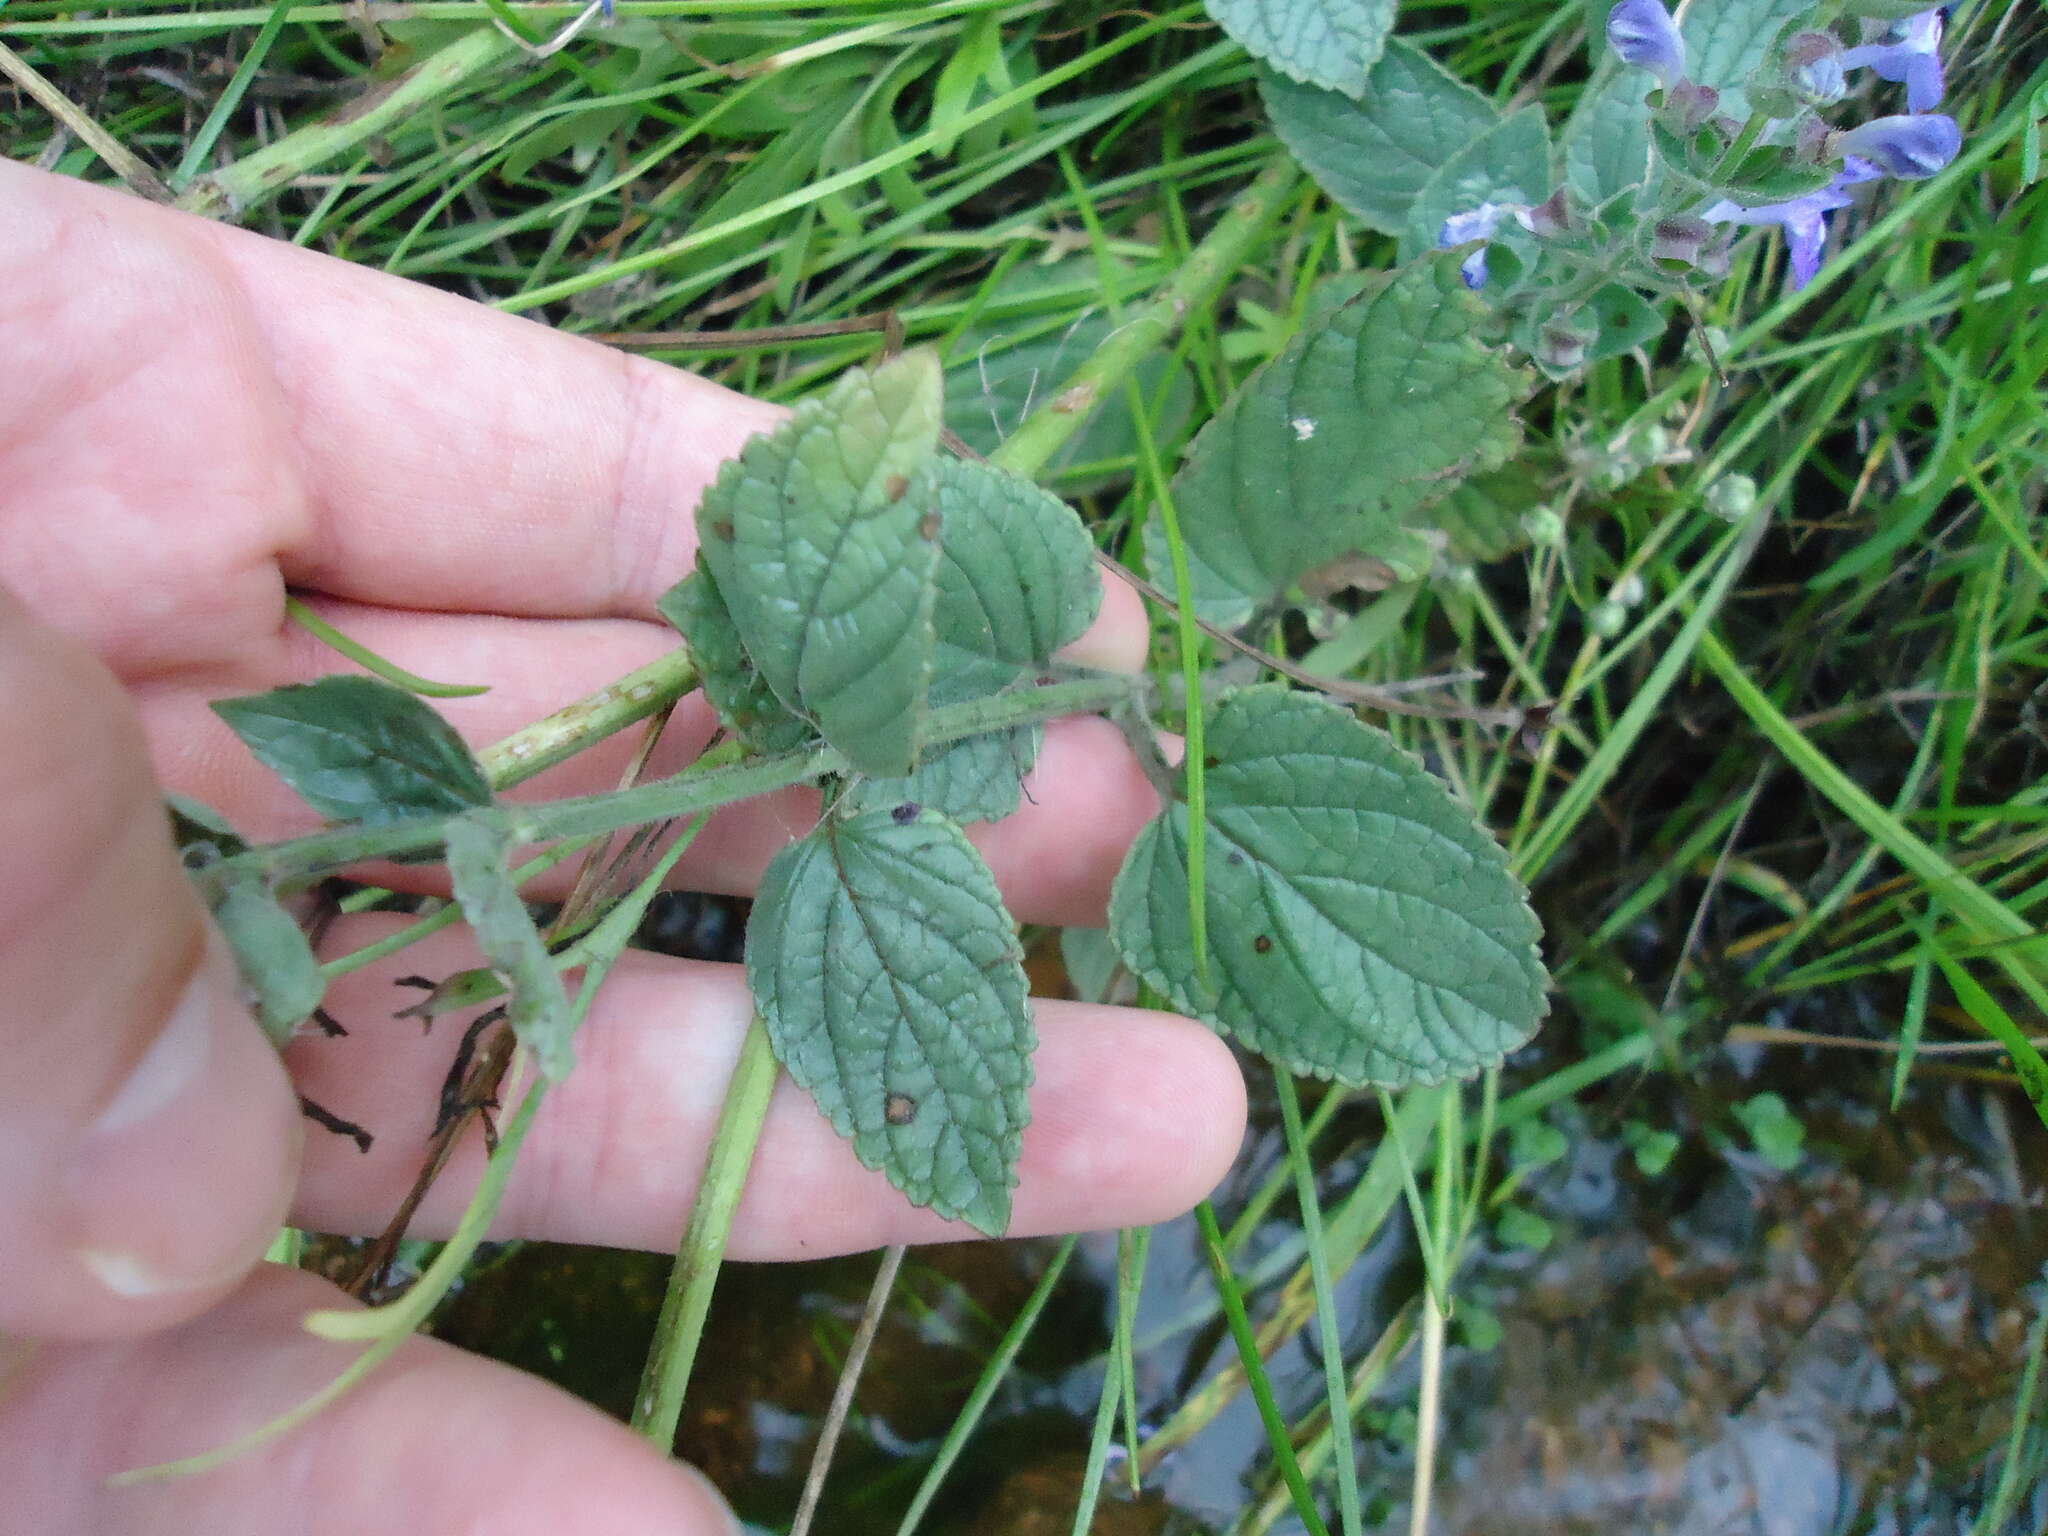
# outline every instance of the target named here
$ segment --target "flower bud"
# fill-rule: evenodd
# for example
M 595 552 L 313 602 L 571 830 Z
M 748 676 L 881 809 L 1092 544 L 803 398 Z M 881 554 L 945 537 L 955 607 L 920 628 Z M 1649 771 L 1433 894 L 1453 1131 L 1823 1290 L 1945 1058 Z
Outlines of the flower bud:
M 1520 525 L 1525 537 L 1536 547 L 1553 547 L 1563 542 L 1566 526 L 1563 518 L 1547 504 L 1538 504 L 1524 512 L 1520 519 Z
M 1658 78 L 1668 92 L 1684 77 L 1685 47 L 1676 25 L 1659 0 L 1620 0 L 1609 12 L 1606 29 L 1607 40 L 1618 57 L 1626 64 L 1649 71 Z
M 1684 135 L 1695 133 L 1714 118 L 1719 106 L 1719 92 L 1715 88 L 1688 81 L 1680 81 L 1665 92 L 1664 111 Z
M 1624 606 L 1610 599 L 1597 604 L 1586 613 L 1587 628 L 1596 636 L 1603 639 L 1610 639 L 1620 634 L 1627 624 L 1628 612 Z
M 1927 179 L 1947 167 L 1955 158 L 1961 147 L 1961 132 L 1954 119 L 1944 114 L 1890 116 L 1877 118 L 1834 136 L 1830 146 L 1836 155 L 1861 157 L 1892 177 L 1907 180 Z
M 1689 266 L 1697 264 L 1706 241 L 1713 235 L 1713 226 L 1702 219 L 1690 216 L 1679 216 L 1661 220 L 1654 226 L 1650 254 L 1653 260 L 1679 262 Z
M 1832 34 L 1822 31 L 1803 31 L 1794 35 L 1786 45 L 1784 58 L 1787 80 L 1796 94 L 1809 104 L 1826 104 L 1841 99 L 1847 88 L 1840 43 Z
M 1759 500 L 1756 482 L 1747 475 L 1732 473 L 1715 480 L 1708 488 L 1703 501 L 1711 514 L 1729 523 L 1739 523 L 1750 515 Z

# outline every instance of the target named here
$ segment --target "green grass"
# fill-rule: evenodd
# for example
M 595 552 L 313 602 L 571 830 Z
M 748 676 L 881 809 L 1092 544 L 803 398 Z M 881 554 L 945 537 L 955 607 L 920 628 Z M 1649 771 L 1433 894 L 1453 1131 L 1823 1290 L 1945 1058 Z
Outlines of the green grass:
M 2048 1163 L 2020 1093 L 2048 1073 L 2026 1039 L 2048 1031 L 2048 843 L 2041 775 L 2048 764 L 2048 446 L 2039 381 L 2048 370 L 2048 196 L 2039 167 L 2048 24 L 2028 0 L 1992 0 L 1952 25 L 1950 99 L 1968 134 L 1963 160 L 1931 183 L 1891 188 L 1811 288 L 1784 296 L 1775 248 L 1756 241 L 1700 307 L 1728 380 L 1722 386 L 1685 332 L 1536 399 L 1527 426 L 1565 536 L 1457 579 L 1400 591 L 1373 621 L 1320 612 L 1267 638 L 1299 655 L 1328 635 L 1355 682 L 1473 670 L 1472 704 L 1550 705 L 1550 728 L 1523 736 L 1455 721 L 1388 721 L 1488 817 L 1536 892 L 1560 994 L 1541 1049 L 1462 1093 L 1411 1093 L 1386 1141 L 1370 1105 L 1279 1100 L 1295 1153 L 1231 1194 L 1208 1229 L 1250 1306 L 1230 1322 L 1268 1356 L 1307 1326 L 1317 1301 L 1410 1206 L 1435 1272 L 1456 1277 L 1530 1178 L 1506 1153 L 1516 1127 L 1551 1122 L 1612 1138 L 1652 1078 L 1667 1084 L 1694 1156 L 1743 1143 L 1727 1040 L 1762 1046 L 1794 1115 L 1895 1114 L 1960 1091 L 2011 1104 L 2020 1168 Z M 789 400 L 875 352 L 872 334 L 785 334 L 891 310 L 911 342 L 940 345 L 964 392 L 1005 348 L 1041 341 L 1049 375 L 997 403 L 1006 430 L 1086 365 L 1112 387 L 1086 463 L 1055 472 L 1110 544 L 1156 517 L 1159 484 L 1201 423 L 1300 317 L 1318 277 L 1392 259 L 1273 158 L 1244 59 L 1191 5 L 1147 11 L 1066 3 L 813 4 L 801 18 L 766 0 L 639 0 L 546 59 L 529 58 L 467 0 L 435 0 L 376 30 L 336 3 L 204 9 L 10 0 L 0 38 L 69 108 L 0 87 L 0 141 L 14 157 L 96 180 L 160 178 L 185 205 L 583 333 L 720 330 L 728 340 L 645 349 L 754 393 Z M 1370 1528 L 1373 1498 L 1329 1477 L 1329 1403 L 1434 1402 L 1446 1338 L 1418 1261 L 1374 1341 L 1319 1328 L 1315 1390 L 1278 1465 L 1339 1529 Z M 1504 100 L 1523 90 L 1562 110 L 1578 87 L 1581 7 L 1473 0 L 1404 19 L 1455 72 Z M 1169 1404 L 1135 1459 L 1149 1473 L 1236 1398 L 1244 1373 L 1228 1364 Z M 2023 1509 L 2024 1425 L 1944 1472 L 1955 1488 Z M 1188 257 L 1264 170 L 1262 217 L 1221 272 L 1188 275 Z M 1156 615 L 1162 676 L 1222 661 L 1170 612 Z M 1710 493 L 1739 475 L 1755 481 L 1762 513 L 1740 527 L 1716 517 Z M 1109 1370 L 1091 1465 L 1140 1408 Z M 1270 1464 L 1239 1526 L 1266 1530 L 1289 1506 Z M 2038 1395 L 2039 1325 L 2005 1376 L 2021 1402 Z M 1118 317 L 1105 352 L 1060 347 L 1103 314 Z M 574 5 L 515 6 L 536 34 L 567 23 Z M 1038 421 L 1004 455 L 1058 464 Z M 1416 1458 L 1402 1451 L 1378 1508 L 1401 1506 Z M 1587 617 L 1616 595 L 1633 597 L 1607 635 Z M 2011 1052 L 1957 1055 L 1941 1046 L 1989 1039 Z M 1356 1184 L 1338 1185 L 1312 1175 L 1350 1159 Z M 1175 1337 L 1209 1324 L 1215 1303 L 1194 1306 Z

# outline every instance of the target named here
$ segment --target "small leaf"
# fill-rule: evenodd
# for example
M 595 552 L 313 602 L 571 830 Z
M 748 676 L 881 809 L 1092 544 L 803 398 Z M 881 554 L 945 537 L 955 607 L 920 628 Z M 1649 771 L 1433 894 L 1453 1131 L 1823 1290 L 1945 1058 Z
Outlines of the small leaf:
M 1214 709 L 1208 731 L 1207 806 L 1208 982 L 1196 977 L 1188 919 L 1187 808 L 1176 802 L 1141 834 L 1114 885 L 1110 929 L 1127 964 L 1180 1010 L 1202 1017 L 1290 1071 L 1356 1084 L 1408 1085 L 1470 1075 L 1496 1062 L 1530 1036 L 1546 1008 L 1536 923 L 1500 849 L 1437 781 L 1385 736 L 1324 699 L 1270 685 L 1238 691 Z
M 1290 80 L 1269 70 L 1260 71 L 1261 94 L 1275 133 L 1334 202 L 1371 227 L 1396 236 L 1404 230 L 1414 198 L 1452 157 L 1499 121 L 1499 113 L 1481 94 L 1454 78 L 1418 47 L 1394 36 L 1369 73 L 1361 99 Z
M 260 878 L 247 872 L 216 879 L 202 876 L 199 882 L 216 922 L 234 957 L 251 1008 L 271 1042 L 281 1048 L 321 1003 L 327 985 L 307 935 Z
M 1062 647 L 1084 634 L 1099 608 L 1102 590 L 1087 532 L 1072 508 L 1029 482 L 991 466 L 958 460 L 933 460 L 922 473 L 912 493 L 938 513 L 941 555 L 933 617 L 936 640 L 930 702 L 935 708 L 989 696 L 1031 678 Z M 961 819 L 997 819 L 1018 809 L 1021 779 L 1035 761 L 1043 729 L 1029 726 L 953 742 L 904 776 L 877 777 L 854 788 L 854 803 L 862 808 L 913 802 Z
M 995 1236 L 1006 1228 L 1028 1103 L 1033 1033 L 1019 946 L 990 872 L 956 825 L 935 813 L 874 810 L 847 817 L 832 815 L 768 866 L 750 919 L 746 959 L 753 990 L 780 1060 L 869 1167 L 881 1169 L 911 1200 Z
M 507 868 L 513 841 L 508 827 L 493 816 L 459 816 L 448 825 L 446 841 L 447 865 L 456 898 L 485 956 L 511 985 L 506 1017 L 518 1041 L 533 1053 L 541 1074 L 550 1081 L 561 1081 L 573 1066 L 571 1043 L 575 1020 L 559 974 Z
M 859 780 L 846 791 L 842 801 L 851 809 L 891 808 L 908 803 L 935 810 L 960 821 L 991 821 L 1013 814 L 1022 804 L 1022 781 L 1035 763 L 1043 738 L 1043 726 L 1032 724 L 957 740 L 932 753 L 907 775 Z
M 215 701 L 211 707 L 268 767 L 280 775 L 304 800 L 329 819 L 376 824 L 423 816 L 449 815 L 492 804 L 492 792 L 482 769 L 454 729 L 430 707 L 408 692 L 369 677 L 335 676 L 252 696 Z
M 1292 80 L 1358 97 L 1368 89 L 1368 72 L 1385 49 L 1395 21 L 1395 0 L 1204 0 L 1209 14 L 1229 35 L 1255 57 Z
M 715 581 L 702 562 L 701 550 L 698 568 L 659 599 L 659 611 L 684 638 L 704 693 L 721 718 L 755 752 L 770 753 L 791 750 L 814 738 L 810 725 L 789 712 L 754 670 Z
M 1409 212 L 1405 238 L 1408 255 L 1419 255 L 1435 248 L 1446 220 L 1488 202 L 1500 204 L 1540 204 L 1551 190 L 1551 154 L 1546 117 L 1541 107 L 1529 106 L 1501 120 L 1446 160 L 1416 195 Z
M 1649 184 L 1657 166 L 1650 153 L 1649 114 L 1646 97 L 1654 82 L 1643 71 L 1611 66 L 1585 90 L 1562 132 L 1566 183 L 1588 208 L 1596 208 L 1624 191 Z
M 697 511 L 701 558 L 712 573 L 748 655 L 774 694 L 866 773 L 903 774 L 914 764 L 933 658 L 932 610 L 939 553 L 935 510 L 910 493 L 912 481 L 933 451 L 939 432 L 939 371 L 930 353 L 912 352 L 871 373 L 851 369 L 821 399 L 800 403 L 791 421 L 752 442 L 722 472 Z
M 1361 280 L 1361 291 L 1252 376 L 1197 438 L 1173 486 L 1181 527 L 1192 556 L 1218 585 L 1242 594 L 1249 604 L 1263 603 L 1307 571 L 1353 551 L 1406 567 L 1418 553 L 1408 522 L 1419 508 L 1443 496 L 1466 474 L 1501 464 L 1519 440 L 1510 407 L 1527 391 L 1527 377 L 1475 334 L 1484 310 L 1462 285 L 1454 258 L 1444 256 Z

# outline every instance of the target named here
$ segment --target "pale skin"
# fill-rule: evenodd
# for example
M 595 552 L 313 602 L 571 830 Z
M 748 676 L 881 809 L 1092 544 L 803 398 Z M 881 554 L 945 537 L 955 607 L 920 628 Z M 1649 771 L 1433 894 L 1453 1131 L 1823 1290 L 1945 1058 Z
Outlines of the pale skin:
M 208 1449 L 261 1422 L 328 1380 L 347 1353 L 303 1334 L 300 1316 L 339 1297 L 314 1277 L 256 1263 L 280 1219 L 335 1232 L 379 1229 L 415 1170 L 455 1032 L 395 1021 L 392 976 L 474 963 L 460 938 L 447 937 L 342 981 L 328 1002 L 351 1036 L 296 1044 L 281 1063 L 252 1023 L 167 839 L 161 785 L 204 799 L 261 839 L 309 829 L 315 821 L 210 715 L 205 702 L 347 668 L 284 618 L 287 589 L 399 665 L 493 689 L 442 707 L 471 743 L 483 746 L 669 648 L 653 602 L 693 561 L 692 505 L 720 462 L 779 413 L 695 378 L 324 257 L 0 161 L 0 875 L 0 1474 L 9 1520 L 43 1535 L 249 1531 L 719 1532 L 731 1518 L 710 1486 L 595 1411 L 504 1368 L 419 1339 L 321 1419 L 222 1470 L 181 1481 L 110 1490 L 109 1473 Z M 680 1232 L 750 1005 L 738 969 L 631 954 L 597 1003 L 579 1042 L 580 1068 L 550 1099 L 522 1155 L 499 1233 L 668 1249 Z M 1243 1132 L 1244 1089 L 1227 1049 L 1201 1026 L 1160 1014 L 1047 1002 L 1012 1231 L 1023 1235 L 1153 1222 L 1187 1209 L 1223 1176 Z M 1020 815 L 976 834 L 1016 913 L 1029 921 L 1099 922 L 1114 869 L 1155 800 L 1116 730 L 1087 719 L 1056 724 Z M 736 1258 L 785 1259 L 966 1235 L 902 1202 L 786 1082 L 779 1087 L 732 1239 Z M 683 864 L 682 884 L 744 893 L 816 804 L 794 794 L 725 814 Z M 1146 636 L 1136 599 L 1118 587 L 1076 653 L 1098 665 L 1137 667 Z M 540 797 L 612 787 L 628 749 L 617 742 L 534 782 Z M 444 1234 L 465 1202 L 482 1154 L 473 1145 L 452 1164 L 415 1230 Z M 372 1154 L 301 1122 L 292 1086 L 376 1132 Z M 686 762 L 711 729 L 695 699 L 680 709 L 655 771 Z M 385 917 L 341 925 L 330 953 L 385 931 Z

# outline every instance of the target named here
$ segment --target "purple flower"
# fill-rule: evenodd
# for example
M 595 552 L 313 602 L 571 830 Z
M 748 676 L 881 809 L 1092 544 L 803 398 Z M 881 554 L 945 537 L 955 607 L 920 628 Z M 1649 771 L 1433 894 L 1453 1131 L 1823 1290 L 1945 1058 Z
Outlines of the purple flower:
M 1700 217 L 1709 223 L 1728 223 L 1756 226 L 1778 224 L 1785 233 L 1793 290 L 1801 289 L 1818 273 L 1826 231 L 1826 214 L 1848 205 L 1852 200 L 1845 188 L 1883 175 L 1875 165 L 1853 159 L 1825 187 L 1801 197 L 1776 204 L 1748 207 L 1724 200 L 1705 209 Z
M 1533 227 L 1527 207 L 1516 204 L 1497 204 L 1489 201 L 1446 219 L 1439 232 L 1437 243 L 1438 249 L 1446 249 L 1476 241 L 1481 243 L 1460 264 L 1461 277 L 1469 289 L 1478 290 L 1489 280 L 1486 242 L 1491 240 L 1503 219 L 1512 216 L 1526 228 Z
M 1923 11 L 1889 28 L 1877 41 L 1846 50 L 1839 59 L 1844 69 L 1871 68 L 1884 80 L 1906 84 L 1908 112 L 1922 114 L 1941 103 L 1944 93 L 1943 67 L 1938 52 L 1943 30 L 1942 11 L 1938 8 Z
M 1605 33 L 1612 49 L 1625 64 L 1654 73 L 1667 90 L 1683 77 L 1685 65 L 1684 44 L 1677 27 L 1659 0 L 1620 0 L 1609 12 Z
M 1833 153 L 1857 156 L 1875 164 L 1882 173 L 1905 180 L 1927 179 L 1950 165 L 1961 148 L 1961 131 L 1953 118 L 1942 114 L 1888 116 L 1870 120 L 1832 138 Z

